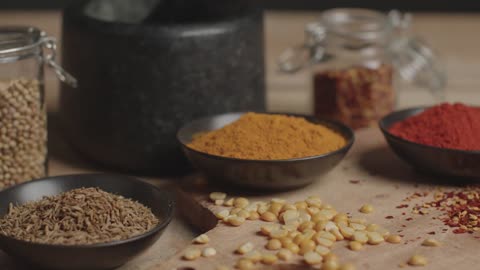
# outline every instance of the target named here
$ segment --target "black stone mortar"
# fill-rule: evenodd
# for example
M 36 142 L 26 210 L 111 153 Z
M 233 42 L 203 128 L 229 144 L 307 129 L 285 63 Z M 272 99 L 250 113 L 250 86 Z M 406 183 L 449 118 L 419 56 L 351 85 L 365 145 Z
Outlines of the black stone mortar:
M 205 0 L 190 1 L 182 0 L 126 0 L 77 1 L 63 12 L 63 66 L 79 80 L 79 87 L 75 89 L 63 84 L 60 106 L 63 130 L 69 141 L 79 153 L 98 163 L 121 170 L 149 174 L 181 174 L 187 171 L 188 165 L 176 140 L 176 132 L 184 124 L 196 118 L 233 111 L 265 111 L 263 36 L 263 17 L 260 11 L 252 9 L 243 1 Z

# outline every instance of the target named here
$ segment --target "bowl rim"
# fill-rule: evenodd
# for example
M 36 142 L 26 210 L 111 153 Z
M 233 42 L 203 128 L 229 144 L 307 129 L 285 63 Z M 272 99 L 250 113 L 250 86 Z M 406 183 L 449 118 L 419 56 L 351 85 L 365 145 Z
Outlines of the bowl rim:
M 378 125 L 383 134 L 387 137 L 397 140 L 401 142 L 419 147 L 437 151 L 441 151 L 459 154 L 480 154 L 480 150 L 465 150 L 449 148 L 445 148 L 429 145 L 419 143 L 405 139 L 394 134 L 389 131 L 389 129 L 393 124 L 406 119 L 412 116 L 417 115 L 420 113 L 433 106 L 417 106 L 415 107 L 411 107 L 396 111 L 394 111 L 383 117 L 379 120 Z M 417 112 L 402 119 L 394 122 L 387 127 L 386 126 L 385 121 L 387 118 L 400 113 L 410 112 L 411 111 L 417 111 Z
M 235 162 L 242 162 L 249 163 L 247 162 L 264 163 L 284 163 L 305 161 L 323 158 L 347 151 L 351 148 L 355 140 L 355 134 L 351 128 L 340 122 L 328 119 L 318 119 L 313 116 L 293 113 L 271 112 L 258 112 L 263 114 L 282 115 L 301 117 L 310 122 L 317 124 L 322 123 L 322 122 L 334 127 L 333 129 L 343 137 L 346 141 L 345 145 L 338 149 L 333 151 L 318 155 L 297 158 L 268 160 L 254 159 L 246 159 L 227 157 L 202 152 L 189 147 L 189 146 L 180 139 L 180 135 L 184 129 L 196 122 L 223 116 L 234 115 L 240 116 L 249 112 L 230 112 L 228 113 L 217 114 L 196 119 L 185 124 L 177 132 L 177 141 L 181 144 L 183 148 L 193 152 L 210 158 Z
M 106 175 L 115 177 L 124 178 L 120 181 L 128 181 L 135 182 L 138 184 L 143 184 L 151 189 L 155 189 L 163 194 L 167 201 L 168 205 L 165 217 L 162 217 L 161 221 L 152 229 L 142 234 L 126 239 L 100 243 L 77 245 L 71 245 L 53 244 L 33 242 L 23 240 L 1 234 L 0 233 L 0 238 L 8 239 L 8 240 L 39 247 L 70 249 L 82 249 L 99 248 L 117 246 L 130 243 L 153 235 L 166 228 L 173 218 L 173 216 L 175 205 L 175 201 L 172 195 L 157 187 L 149 183 L 132 176 L 120 174 L 108 173 L 80 173 L 78 174 L 66 174 L 40 178 L 25 182 L 15 185 L 1 191 L 0 192 L 0 196 L 3 192 L 7 191 L 36 182 L 40 182 L 56 178 L 92 176 L 101 177 Z

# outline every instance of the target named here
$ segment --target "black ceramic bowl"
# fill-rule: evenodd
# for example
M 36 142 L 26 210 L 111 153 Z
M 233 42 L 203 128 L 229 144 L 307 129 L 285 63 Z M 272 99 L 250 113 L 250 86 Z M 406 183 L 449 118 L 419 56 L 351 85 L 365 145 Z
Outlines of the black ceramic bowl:
M 135 200 L 149 207 L 156 216 L 160 219 L 160 223 L 152 230 L 144 234 L 125 240 L 97 244 L 78 246 L 54 245 L 33 243 L 14 239 L 0 234 L 0 246 L 6 253 L 35 268 L 80 270 L 87 269 L 91 270 L 104 269 L 110 269 L 120 266 L 138 255 L 152 245 L 161 235 L 173 216 L 174 200 L 171 194 L 142 181 L 128 176 L 103 174 L 81 174 L 77 175 L 59 176 L 41 179 L 21 184 L 0 192 L 0 216 L 4 216 L 8 210 L 9 203 L 21 204 L 47 196 L 55 195 L 72 189 L 84 187 L 98 187 L 103 190 Z
M 384 117 L 379 123 L 380 128 L 384 135 L 389 145 L 398 156 L 411 165 L 422 171 L 433 174 L 440 175 L 467 178 L 473 178 L 480 179 L 480 151 L 469 151 L 441 148 L 420 144 L 403 139 L 390 133 L 389 128 L 395 123 L 403 120 L 409 117 L 420 113 L 425 110 L 425 106 L 420 108 L 412 108 L 394 112 Z
M 230 183 L 250 188 L 265 189 L 286 189 L 304 186 L 312 182 L 335 167 L 343 158 L 351 147 L 354 141 L 354 135 L 352 130 L 342 124 L 336 122 L 305 117 L 309 121 L 316 123 L 320 123 L 340 133 L 347 141 L 346 145 L 340 149 L 329 153 L 310 157 L 281 160 L 251 160 L 231 158 L 212 155 L 191 149 L 186 145 L 192 140 L 192 136 L 201 132 L 209 131 L 218 129 L 240 118 L 243 113 L 229 113 L 196 120 L 186 125 L 179 130 L 177 137 L 181 144 L 186 155 L 193 165 L 205 174 L 210 180 Z

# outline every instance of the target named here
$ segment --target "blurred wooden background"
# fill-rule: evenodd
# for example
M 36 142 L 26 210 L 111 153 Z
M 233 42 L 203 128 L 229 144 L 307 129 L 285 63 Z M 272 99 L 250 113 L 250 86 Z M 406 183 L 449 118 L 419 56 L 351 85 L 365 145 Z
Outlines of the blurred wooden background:
M 360 1 L 356 0 L 339 0 L 333 1 L 311 0 L 254 0 L 254 3 L 260 7 L 267 9 L 296 10 L 302 10 L 323 9 L 335 7 L 358 7 L 388 10 L 395 8 L 397 9 L 415 11 L 441 11 L 445 12 L 456 11 L 465 11 L 470 12 L 480 10 L 480 2 L 473 0 L 458 0 L 456 1 L 446 0 L 364 0 Z M 35 8 L 46 9 L 57 8 L 61 8 L 76 0 L 2 0 L 0 3 L 0 8 L 12 8 L 16 9 Z
M 468 13 L 414 13 L 413 32 L 428 41 L 441 55 L 448 74 L 448 84 L 446 97 L 448 101 L 460 101 L 472 104 L 480 104 L 480 54 L 478 50 L 480 46 L 480 38 L 476 33 L 476 29 L 480 29 L 480 16 Z M 278 72 L 276 66 L 276 58 L 286 48 L 303 41 L 303 30 L 305 23 L 315 20 L 319 15 L 320 11 L 311 12 L 289 11 L 266 11 L 265 16 L 265 31 L 267 90 L 268 109 L 275 111 L 306 113 L 310 112 L 311 93 L 308 72 L 303 72 L 293 75 L 283 75 Z M 11 10 L 0 10 L 0 25 L 31 25 L 36 26 L 61 39 L 61 10 L 39 10 L 35 11 Z M 56 110 L 58 97 L 58 83 L 52 71 L 48 71 L 46 79 L 48 104 L 51 110 Z M 405 106 L 415 103 L 423 103 L 428 98 L 425 92 L 417 91 L 402 91 L 401 105 Z

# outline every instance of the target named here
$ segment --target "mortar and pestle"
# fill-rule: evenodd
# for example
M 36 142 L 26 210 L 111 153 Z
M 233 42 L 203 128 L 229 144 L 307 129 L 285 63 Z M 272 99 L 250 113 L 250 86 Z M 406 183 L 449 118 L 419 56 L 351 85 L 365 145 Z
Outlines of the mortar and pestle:
M 189 166 L 176 140 L 176 133 L 180 126 L 196 118 L 234 111 L 265 111 L 263 35 L 263 14 L 244 1 L 200 0 L 195 1 L 175 0 L 99 0 L 95 1 L 76 1 L 63 12 L 63 64 L 78 80 L 78 88 L 63 85 L 60 102 L 60 115 L 64 134 L 71 145 L 84 157 L 108 167 L 136 173 L 161 175 L 182 174 L 188 171 Z

